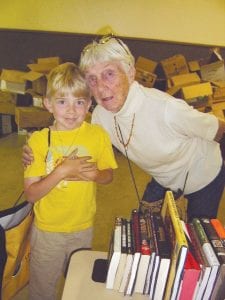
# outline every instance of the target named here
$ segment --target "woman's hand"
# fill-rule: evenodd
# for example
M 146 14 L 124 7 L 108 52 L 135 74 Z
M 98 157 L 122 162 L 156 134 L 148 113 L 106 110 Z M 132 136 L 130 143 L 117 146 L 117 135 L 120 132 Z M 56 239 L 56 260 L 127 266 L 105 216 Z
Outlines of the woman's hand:
M 32 163 L 34 159 L 32 150 L 27 144 L 23 146 L 22 159 L 23 166 L 26 167 Z

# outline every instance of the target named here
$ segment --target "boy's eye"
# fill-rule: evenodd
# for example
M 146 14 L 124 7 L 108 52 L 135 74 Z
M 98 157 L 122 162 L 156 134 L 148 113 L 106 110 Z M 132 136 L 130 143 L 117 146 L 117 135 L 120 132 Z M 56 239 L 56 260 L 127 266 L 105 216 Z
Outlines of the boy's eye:
M 65 100 L 63 99 L 58 99 L 55 101 L 59 104 L 65 104 Z
M 85 104 L 85 100 L 84 99 L 80 99 L 75 101 L 75 105 L 80 106 L 84 106 Z

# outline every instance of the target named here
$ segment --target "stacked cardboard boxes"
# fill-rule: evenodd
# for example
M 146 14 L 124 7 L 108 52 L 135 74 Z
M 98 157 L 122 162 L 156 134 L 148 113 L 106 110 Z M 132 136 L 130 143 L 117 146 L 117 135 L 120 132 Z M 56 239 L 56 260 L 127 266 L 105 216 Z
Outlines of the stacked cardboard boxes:
M 159 63 L 143 57 L 139 57 L 136 62 L 136 80 L 145 86 L 157 88 L 157 81 L 163 80 L 161 77 L 159 80 L 156 67 L 160 67 L 163 72 L 163 76 L 166 81 L 166 86 L 164 91 L 176 97 L 184 100 L 189 104 L 200 110 L 204 111 L 213 104 L 225 101 L 225 74 L 224 61 L 219 52 L 219 49 L 213 49 L 207 59 L 203 59 L 188 62 L 184 56 L 180 54 L 175 55 L 166 59 L 161 60 Z
M 28 71 L 24 71 L 9 69 L 3 69 L 0 78 L 0 114 L 1 118 L 9 122 L 10 118 L 6 118 L 4 114 L 11 114 L 16 115 L 15 118 L 18 128 L 18 133 L 23 132 L 22 128 L 28 128 L 49 126 L 52 121 L 52 116 L 43 106 L 43 98 L 46 92 L 47 82 L 47 74 L 55 67 L 61 63 L 61 59 L 58 57 L 49 57 L 45 58 L 38 58 L 36 63 L 26 65 L 29 69 Z M 5 101 L 5 97 L 1 96 L 9 93 L 15 100 L 14 104 Z M 8 129 L 3 132 L 11 131 Z

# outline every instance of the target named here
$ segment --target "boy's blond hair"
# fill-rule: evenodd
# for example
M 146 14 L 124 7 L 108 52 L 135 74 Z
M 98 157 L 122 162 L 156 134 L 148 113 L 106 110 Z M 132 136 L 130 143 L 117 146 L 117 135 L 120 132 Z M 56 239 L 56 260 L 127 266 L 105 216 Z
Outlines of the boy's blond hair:
M 47 86 L 46 97 L 50 99 L 52 96 L 53 98 L 57 91 L 58 92 L 63 96 L 64 96 L 69 93 L 72 93 L 74 97 L 79 98 L 83 98 L 89 100 L 90 100 L 90 93 L 84 77 L 78 66 L 73 63 L 69 62 L 60 65 L 51 70 L 51 71 L 48 76 L 48 81 Z

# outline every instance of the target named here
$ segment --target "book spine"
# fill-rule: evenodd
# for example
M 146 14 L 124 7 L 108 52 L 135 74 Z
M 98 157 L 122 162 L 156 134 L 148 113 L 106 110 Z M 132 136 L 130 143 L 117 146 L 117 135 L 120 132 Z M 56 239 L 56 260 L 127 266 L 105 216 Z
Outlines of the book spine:
M 163 221 L 161 216 L 160 213 L 153 212 L 153 221 L 156 235 L 156 239 L 157 247 L 159 251 L 159 256 L 162 258 L 170 258 L 171 254 L 171 250 L 170 243 L 166 235 L 166 234 Z
M 189 235 L 191 240 L 189 244 L 189 248 L 190 250 L 194 255 L 200 265 L 205 265 L 206 261 L 206 259 L 202 250 L 200 242 L 193 227 L 193 224 L 190 223 L 186 224 L 186 225 L 188 232 Z
M 201 218 L 200 220 L 204 230 L 205 230 L 207 236 L 215 252 L 218 259 L 221 264 L 225 264 L 225 248 L 224 248 L 222 243 L 218 236 L 216 231 L 210 221 L 210 219 L 205 218 Z
M 151 251 L 150 250 L 149 240 L 147 228 L 147 224 L 146 219 L 145 219 L 143 214 L 140 214 L 139 222 L 140 226 L 141 243 L 141 254 L 146 255 L 150 255 Z
M 121 227 L 122 225 L 121 231 L 122 229 L 121 240 L 121 253 L 127 253 L 127 220 L 123 218 L 122 220 L 122 224 Z
M 209 243 L 209 240 L 204 230 L 204 229 L 201 224 L 200 220 L 198 218 L 194 218 L 192 221 L 192 223 L 198 236 L 199 240 L 201 244 L 202 247 L 205 243 Z
M 132 235 L 133 237 L 132 232 L 132 227 L 131 220 L 127 220 L 126 229 L 126 234 L 127 242 L 126 240 L 127 248 L 127 254 L 133 254 L 134 251 L 133 246 Z
M 219 265 L 219 262 L 215 253 L 204 230 L 204 229 L 199 219 L 198 218 L 194 218 L 192 221 L 193 226 L 198 237 L 203 250 L 209 263 L 211 266 L 215 265 Z
M 219 219 L 210 219 L 210 221 L 217 233 L 222 242 L 224 247 L 225 247 L 225 227 L 224 229 L 223 225 Z
M 115 218 L 114 233 L 113 243 L 114 245 L 114 252 L 121 252 L 121 240 L 122 230 L 121 232 L 122 228 L 122 219 L 121 217 L 117 217 Z
M 176 237 L 179 244 L 184 246 L 187 247 L 188 247 L 187 239 L 186 239 L 184 231 L 182 226 L 177 208 L 176 203 L 174 199 L 173 193 L 171 191 L 167 191 L 166 194 L 163 205 L 161 213 L 164 221 L 166 210 L 168 209 L 169 210 L 169 214 L 171 219 L 172 219 L 173 226 L 176 233 Z
M 152 274 L 154 267 L 156 251 L 153 236 L 153 231 L 151 223 L 150 211 L 152 211 L 149 209 L 147 210 L 146 210 L 144 215 L 146 222 L 147 232 L 149 244 L 150 249 L 151 253 L 151 257 L 150 262 L 147 273 L 144 288 L 144 294 L 149 294 L 150 290 L 150 286 Z
M 132 223 L 132 230 L 133 236 L 134 248 L 134 252 L 141 252 L 141 243 L 140 234 L 139 217 L 139 211 L 135 209 L 135 210 L 132 211 L 132 217 L 131 215 Z

